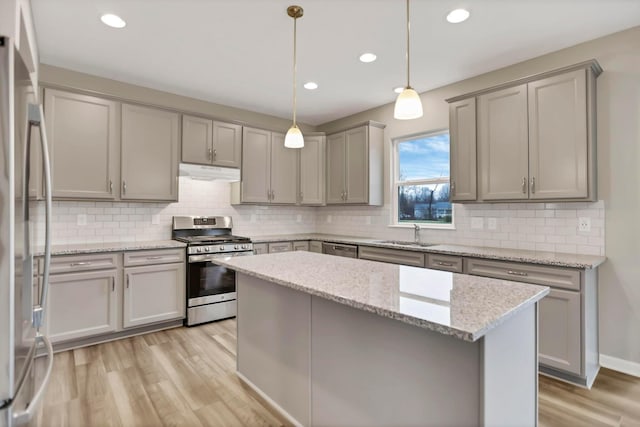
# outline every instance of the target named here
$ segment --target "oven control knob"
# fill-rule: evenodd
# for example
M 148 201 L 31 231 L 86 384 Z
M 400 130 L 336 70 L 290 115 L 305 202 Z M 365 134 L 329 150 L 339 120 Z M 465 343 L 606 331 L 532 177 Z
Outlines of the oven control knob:
M 238 250 L 239 248 L 238 244 L 237 246 L 236 244 L 234 247 L 235 250 Z
M 206 247 L 204 248 L 205 252 L 209 252 L 210 250 L 210 248 L 208 247 Z
M 197 248 L 196 250 L 198 253 L 202 252 L 202 249 L 201 248 Z
M 224 251 L 225 249 L 225 248 L 222 244 L 219 248 L 220 251 Z

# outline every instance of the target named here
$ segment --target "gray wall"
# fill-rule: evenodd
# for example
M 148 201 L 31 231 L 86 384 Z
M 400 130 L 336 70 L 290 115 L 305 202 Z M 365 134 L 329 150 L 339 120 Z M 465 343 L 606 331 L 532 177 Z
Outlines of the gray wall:
M 600 350 L 602 354 L 640 364 L 640 90 L 640 26 L 628 30 L 565 49 L 431 91 L 421 94 L 425 116 L 419 120 L 401 121 L 393 119 L 393 103 L 319 126 L 320 130 L 328 131 L 337 130 L 365 120 L 374 120 L 386 123 L 385 142 L 388 148 L 391 138 L 448 127 L 448 108 L 446 98 L 498 84 L 514 79 L 595 58 L 605 70 L 598 80 L 598 197 L 605 202 L 606 220 L 605 249 L 608 260 L 599 271 L 600 321 Z M 385 182 L 389 182 L 389 148 L 385 160 Z M 389 204 L 389 188 L 386 188 L 385 201 Z

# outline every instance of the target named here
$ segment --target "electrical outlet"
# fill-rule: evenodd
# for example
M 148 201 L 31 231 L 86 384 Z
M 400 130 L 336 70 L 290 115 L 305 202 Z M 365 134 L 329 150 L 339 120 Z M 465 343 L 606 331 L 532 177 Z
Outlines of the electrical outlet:
M 327 215 L 326 222 L 328 223 L 332 223 L 332 217 L 331 215 Z
M 301 214 L 297 214 L 297 216 L 296 220 L 298 223 L 302 222 L 302 216 Z
M 153 225 L 159 225 L 160 223 L 160 215 L 158 214 L 152 214 L 151 219 L 152 226 Z
M 480 230 L 482 230 L 484 226 L 483 218 L 481 217 L 472 217 L 471 220 L 471 229 Z
M 85 214 L 78 214 L 77 217 L 77 225 L 80 226 L 86 226 L 87 224 L 87 215 Z
M 495 218 L 488 218 L 487 221 L 487 228 L 490 230 L 496 230 L 497 228 L 497 219 Z
M 578 231 L 583 232 L 587 232 L 591 231 L 591 222 L 589 217 L 579 217 L 578 220 Z

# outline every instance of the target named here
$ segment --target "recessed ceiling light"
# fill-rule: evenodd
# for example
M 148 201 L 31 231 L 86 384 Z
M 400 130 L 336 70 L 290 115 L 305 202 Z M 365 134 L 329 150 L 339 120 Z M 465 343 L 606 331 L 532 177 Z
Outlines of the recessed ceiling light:
M 359 58 L 360 61 L 364 63 L 369 63 L 374 61 L 378 58 L 377 57 L 375 54 L 371 53 L 363 53 Z
M 402 92 L 404 89 L 404 87 L 397 87 L 393 89 L 394 92 L 398 94 L 402 93 Z
M 452 11 L 447 15 L 447 21 L 451 23 L 460 23 L 468 19 L 470 14 L 468 10 L 462 9 L 456 9 Z
M 114 14 L 103 14 L 100 19 L 103 23 L 113 28 L 122 28 L 126 26 L 126 22 L 121 18 L 118 16 Z
M 304 84 L 304 88 L 310 90 L 314 90 L 318 88 L 318 84 L 314 82 L 308 82 Z

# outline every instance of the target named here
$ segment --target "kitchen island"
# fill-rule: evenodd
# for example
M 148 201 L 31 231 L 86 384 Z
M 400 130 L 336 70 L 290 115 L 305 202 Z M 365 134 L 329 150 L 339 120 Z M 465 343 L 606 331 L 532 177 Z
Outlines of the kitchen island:
M 304 252 L 220 259 L 216 261 L 237 271 L 238 311 L 237 374 L 295 425 L 450 425 L 461 426 L 484 425 L 537 425 L 537 302 L 548 293 L 548 288 L 509 281 Z

